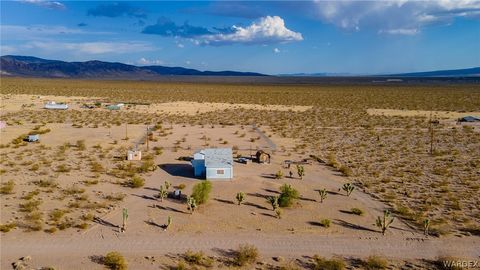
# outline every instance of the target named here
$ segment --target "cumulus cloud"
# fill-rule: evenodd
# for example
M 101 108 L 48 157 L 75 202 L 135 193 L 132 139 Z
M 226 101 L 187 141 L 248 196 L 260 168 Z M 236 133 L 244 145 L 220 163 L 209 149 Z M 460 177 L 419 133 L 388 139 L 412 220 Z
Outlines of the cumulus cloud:
M 185 38 L 189 39 L 198 45 L 225 45 L 237 43 L 238 44 L 264 44 L 279 43 L 293 41 L 299 41 L 303 40 L 302 34 L 291 30 L 286 27 L 283 19 L 278 16 L 265 16 L 245 27 L 233 25 L 234 26 L 223 28 L 217 28 L 213 27 L 211 30 L 205 27 L 196 26 L 190 25 L 187 21 L 182 25 L 178 25 L 172 21 L 163 17 L 158 20 L 156 24 L 148 26 L 143 29 L 142 33 L 147 34 L 152 34 L 164 36 Z
M 204 44 L 219 45 L 223 45 L 235 43 L 248 44 L 260 44 L 279 43 L 293 41 L 300 41 L 304 39 L 301 33 L 295 32 L 287 28 L 283 19 L 278 16 L 266 16 L 246 27 L 236 26 L 232 26 L 233 31 L 227 34 L 221 33 L 203 36 L 200 42 Z
M 276 48 L 274 48 L 273 51 L 275 53 L 280 53 L 280 49 Z
M 476 0 L 447 0 L 425 1 L 403 0 L 373 1 L 357 1 L 353 0 L 337 1 L 324 1 L 318 0 L 311 3 L 303 3 L 303 10 L 321 21 L 335 25 L 340 28 L 351 31 L 357 31 L 361 29 L 370 28 L 377 29 L 379 33 L 386 34 L 403 34 L 410 35 L 419 33 L 422 27 L 433 24 L 444 24 L 449 23 L 458 17 L 480 18 L 480 1 Z
M 38 6 L 45 8 L 52 9 L 61 10 L 66 9 L 66 6 L 60 2 L 54 1 L 36 0 L 21 0 L 20 2 L 27 4 L 30 4 Z
M 146 18 L 147 16 L 144 10 L 138 7 L 133 6 L 125 2 L 115 2 L 102 4 L 88 10 L 87 15 L 99 17 L 101 16 L 105 17 L 109 17 L 111 18 L 124 16 L 136 18 Z
M 163 61 L 156 59 L 158 60 L 150 60 L 142 57 L 142 58 L 139 59 L 136 63 L 139 65 L 163 65 L 164 63 Z
M 34 41 L 28 43 L 22 47 L 22 49 L 37 50 L 48 53 L 56 52 L 61 51 L 70 52 L 74 54 L 86 54 L 95 55 L 111 53 L 116 54 L 130 53 L 133 51 L 138 52 L 155 50 L 150 44 L 139 42 L 80 42 L 76 43 L 70 42 L 42 41 Z

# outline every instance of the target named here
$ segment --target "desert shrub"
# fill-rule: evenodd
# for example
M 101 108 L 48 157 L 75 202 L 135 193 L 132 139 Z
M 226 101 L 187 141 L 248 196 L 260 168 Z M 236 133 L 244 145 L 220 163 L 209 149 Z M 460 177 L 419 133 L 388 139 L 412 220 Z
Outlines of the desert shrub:
M 283 172 L 280 170 L 276 172 L 275 175 L 275 179 L 282 179 L 283 177 Z
M 234 259 L 234 263 L 239 266 L 244 266 L 248 264 L 252 264 L 256 262 L 259 256 L 258 251 L 258 250 L 255 246 L 246 244 L 245 245 L 241 245 L 235 253 Z
M 311 267 L 315 270 L 341 270 L 345 269 L 345 263 L 342 259 L 338 258 L 327 259 L 319 256 L 315 255 L 313 259 L 313 267 Z
M 213 259 L 206 257 L 202 251 L 196 252 L 195 252 L 188 250 L 183 256 L 183 257 L 186 262 L 190 264 L 203 266 L 207 267 L 211 267 L 213 264 Z
M 131 179 L 128 180 L 124 183 L 126 187 L 127 186 L 133 188 L 139 188 L 144 186 L 145 182 L 145 181 L 142 177 L 134 175 Z
M 44 230 L 44 232 L 52 234 L 56 232 L 57 230 L 57 228 L 55 227 L 51 227 L 49 228 Z
M 126 194 L 122 193 L 111 193 L 113 194 L 106 195 L 105 198 L 106 200 L 113 201 L 123 201 L 123 200 L 126 196 Z
M 331 221 L 328 219 L 323 219 L 319 222 L 321 226 L 325 228 L 329 228 L 331 224 Z
M 352 170 L 348 167 L 344 165 L 342 165 L 338 170 L 347 177 L 352 175 Z
M 40 193 L 40 190 L 36 189 L 36 190 L 31 191 L 24 196 L 21 197 L 22 199 L 27 200 L 31 200 L 32 198 Z
M 90 165 L 91 167 L 91 172 L 104 172 L 105 170 L 105 169 L 102 165 L 102 164 L 96 161 L 92 161 Z
M 64 164 L 61 164 L 57 166 L 56 169 L 57 172 L 70 172 L 71 170 L 71 168 Z
M 212 189 L 212 185 L 210 181 L 206 180 L 196 184 L 193 188 L 191 197 L 193 197 L 197 203 L 198 204 L 203 204 L 207 202 L 209 197 L 209 195 Z
M 16 228 L 16 224 L 14 223 L 9 223 L 5 224 L 0 224 L 0 232 L 4 232 L 4 233 L 8 232 L 13 229 Z
M 38 208 L 42 202 L 43 201 L 37 200 L 33 200 L 25 203 L 20 204 L 20 211 L 22 212 L 26 212 L 30 213 L 36 210 L 38 210 Z
M 81 194 L 85 192 L 85 189 L 77 187 L 77 186 L 74 185 L 69 188 L 63 190 L 63 192 L 65 195 L 69 195 L 71 196 Z
M 292 206 L 294 201 L 299 198 L 299 192 L 290 185 L 286 184 L 285 184 L 281 186 L 280 191 L 281 193 L 278 199 L 279 206 L 282 207 L 288 207 Z
M 125 259 L 119 252 L 114 251 L 106 254 L 103 259 L 103 262 L 106 267 L 112 270 L 126 270 L 127 268 L 127 263 Z
M 357 215 L 362 216 L 364 214 L 363 210 L 362 210 L 358 208 L 352 208 L 351 211 L 351 213 Z
M 60 220 L 67 212 L 67 211 L 59 209 L 55 209 L 51 211 L 50 216 L 51 220 L 55 221 L 56 222 Z
M 2 183 L 2 184 L 0 188 L 0 194 L 12 194 L 15 184 L 12 180 L 7 181 L 9 182 Z
M 180 184 L 176 187 L 180 190 L 182 190 L 186 188 L 186 185 L 182 183 L 183 184 Z
M 87 186 L 97 185 L 99 182 L 99 180 L 95 179 L 93 180 L 85 180 L 84 179 L 83 184 Z
M 369 256 L 365 262 L 363 263 L 366 270 L 379 270 L 386 269 L 388 265 L 388 261 L 383 258 L 378 256 L 372 255 L 373 256 Z
M 56 181 L 51 179 L 50 180 L 46 180 L 40 179 L 42 180 L 33 181 L 33 183 L 39 187 L 45 188 L 50 187 L 52 188 L 58 186 L 58 182 L 57 184 Z

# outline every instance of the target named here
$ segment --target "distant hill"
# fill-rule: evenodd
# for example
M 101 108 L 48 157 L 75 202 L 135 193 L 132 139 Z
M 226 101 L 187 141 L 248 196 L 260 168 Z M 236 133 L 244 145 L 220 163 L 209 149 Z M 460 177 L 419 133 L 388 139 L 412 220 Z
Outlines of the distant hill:
M 126 79 L 151 79 L 159 76 L 174 75 L 205 76 L 266 76 L 268 75 L 251 72 L 223 71 L 202 71 L 180 67 L 152 66 L 137 66 L 120 63 L 105 62 L 96 60 L 83 62 L 69 62 L 43 59 L 30 56 L 21 56 L 8 55 L 0 57 L 0 75 L 5 76 L 36 77 L 47 78 L 71 78 Z
M 439 70 L 435 71 L 419 72 L 408 73 L 392 74 L 386 75 L 384 76 L 401 77 L 480 77 L 480 67 L 475 67 L 473 68 L 462 69 L 450 70 Z
M 362 74 L 340 73 L 303 73 L 283 74 L 279 74 L 279 76 L 307 77 L 411 77 L 422 78 L 449 77 L 451 78 L 456 77 L 480 77 L 480 67 L 475 67 L 473 68 L 464 69 L 448 70 L 444 70 L 421 72 L 404 73 L 392 74 L 374 74 L 372 75 Z

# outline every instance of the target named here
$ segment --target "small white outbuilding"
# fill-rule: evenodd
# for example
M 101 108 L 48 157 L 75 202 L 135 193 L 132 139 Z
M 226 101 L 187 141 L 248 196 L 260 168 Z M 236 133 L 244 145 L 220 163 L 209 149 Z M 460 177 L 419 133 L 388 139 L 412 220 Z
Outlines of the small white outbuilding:
M 233 179 L 233 157 L 231 148 L 210 148 L 198 151 L 193 155 L 192 165 L 194 169 L 194 175 L 197 177 L 203 177 L 208 180 L 213 179 Z
M 141 151 L 137 150 L 128 150 L 127 155 L 127 160 L 141 160 L 142 155 Z

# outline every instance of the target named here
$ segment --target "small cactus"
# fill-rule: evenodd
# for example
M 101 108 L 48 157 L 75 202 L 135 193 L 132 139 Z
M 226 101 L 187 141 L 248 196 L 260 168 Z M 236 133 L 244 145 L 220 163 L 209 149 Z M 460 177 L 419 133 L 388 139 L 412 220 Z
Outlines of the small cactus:
M 347 194 L 347 196 L 350 196 L 353 191 L 354 191 L 355 187 L 352 183 L 347 183 L 343 185 L 342 188 Z
M 385 210 L 384 213 L 383 217 L 382 219 L 379 215 L 377 218 L 376 222 L 376 226 L 380 228 L 382 232 L 382 236 L 383 234 L 384 236 L 386 231 L 393 222 L 394 220 L 394 218 L 390 218 L 391 214 L 389 210 Z
M 187 208 L 191 213 L 192 215 L 194 211 L 195 211 L 197 207 L 197 203 L 195 199 L 196 198 L 194 198 L 190 196 L 187 199 Z
M 240 192 L 236 194 L 236 199 L 238 203 L 238 205 L 241 205 L 242 203 L 245 199 L 245 193 L 241 192 Z
M 169 228 L 172 223 L 173 220 L 171 216 L 168 216 L 167 221 L 167 222 L 164 229 L 165 231 Z
M 320 189 L 322 190 L 318 190 L 318 192 L 320 196 L 320 203 L 324 203 L 323 202 L 326 198 L 328 194 L 326 190 L 327 189 Z

